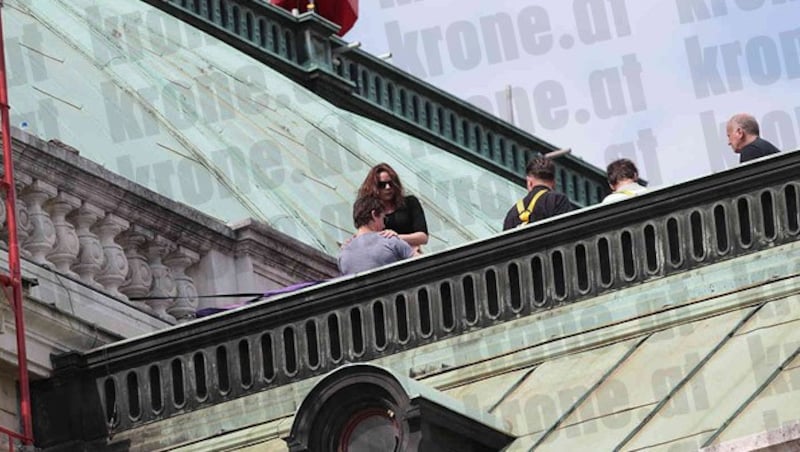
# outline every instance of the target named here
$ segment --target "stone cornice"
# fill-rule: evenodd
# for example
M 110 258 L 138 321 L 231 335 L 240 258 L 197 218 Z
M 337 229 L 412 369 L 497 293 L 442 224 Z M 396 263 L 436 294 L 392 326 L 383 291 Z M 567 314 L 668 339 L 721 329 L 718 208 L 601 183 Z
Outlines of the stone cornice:
M 62 276 L 51 270 L 23 261 L 23 272 L 25 278 L 23 299 L 29 367 L 31 373 L 37 377 L 49 377 L 52 370 L 51 356 L 71 351 L 84 351 L 124 339 L 145 334 L 169 327 L 170 324 L 140 311 L 137 307 L 111 298 Z M 0 291 L 0 327 L 8 338 L 14 338 L 14 317 L 8 302 Z M 10 347 L 7 356 L 0 355 L 0 359 L 16 362 L 14 347 Z M 0 265 L 7 267 L 6 257 L 1 256 Z
M 44 266 L 52 265 L 61 273 L 122 301 L 132 299 L 140 301 L 139 309 L 157 314 L 168 321 L 191 319 L 196 309 L 210 305 L 192 296 L 271 288 L 303 281 L 328 279 L 338 274 L 335 259 L 265 224 L 246 219 L 232 227 L 191 207 L 168 198 L 114 173 L 83 157 L 73 147 L 57 141 L 46 142 L 19 129 L 13 129 L 13 144 L 19 200 L 19 230 L 23 257 Z M 163 253 L 152 254 L 153 246 L 162 248 Z M 177 288 L 184 296 L 178 297 Z
M 322 374 L 347 362 L 378 360 L 404 354 L 417 377 L 431 375 L 444 368 L 439 358 L 419 356 L 418 352 L 427 345 L 475 338 L 475 333 L 523 319 L 548 318 L 582 307 L 589 309 L 600 295 L 612 300 L 608 315 L 595 314 L 597 322 L 637 319 L 664 306 L 663 290 L 654 297 L 633 296 L 626 307 L 619 303 L 617 293 L 647 283 L 687 280 L 692 272 L 713 273 L 707 266 L 740 268 L 750 258 L 764 266 L 767 252 L 775 251 L 782 270 L 797 274 L 797 263 L 783 265 L 787 252 L 781 246 L 793 247 L 800 239 L 798 207 L 800 152 L 783 154 L 672 187 L 657 190 L 623 202 L 581 210 L 471 244 L 294 292 L 282 297 L 162 331 L 141 339 L 108 345 L 83 354 L 68 354 L 55 360 L 60 370 L 49 385 L 53 405 L 65 403 L 55 388 L 67 383 L 95 395 L 99 384 L 106 382 L 109 395 L 123 387 L 132 371 L 142 374 L 154 366 L 169 367 L 175 362 L 201 362 L 204 372 L 214 372 L 224 386 L 215 389 L 185 387 L 180 400 L 192 400 L 197 410 Z M 98 438 L 182 413 L 183 406 L 176 402 L 169 413 L 120 405 L 116 424 L 108 428 L 107 409 L 100 401 L 75 416 L 94 420 L 96 430 L 84 429 L 84 439 Z M 742 277 L 732 279 L 727 269 L 719 282 L 709 280 L 678 292 L 694 301 L 730 285 L 743 283 Z M 541 332 L 547 342 L 555 333 L 575 335 L 602 326 L 579 321 Z M 757 279 L 745 285 L 763 283 L 764 275 L 776 274 L 745 270 L 743 274 Z M 530 343 L 531 331 L 521 328 L 522 340 L 513 343 Z M 140 384 L 135 391 L 145 395 L 148 389 Z M 230 363 L 245 363 L 231 373 Z M 493 344 L 485 344 L 492 354 Z
M 326 279 L 338 274 L 337 264 L 334 258 L 307 245 L 298 242 L 293 238 L 258 221 L 251 219 L 247 219 L 241 222 L 231 225 L 234 231 L 236 239 L 236 246 L 235 251 L 237 255 L 244 255 L 260 256 L 269 264 L 293 273 L 299 273 L 313 275 L 320 279 Z
M 15 161 L 15 170 L 33 178 L 55 183 L 63 190 L 122 218 L 135 218 L 138 225 L 155 230 L 179 244 L 202 251 L 213 248 L 230 252 L 234 249 L 234 234 L 225 224 L 197 210 L 152 191 L 110 171 L 98 164 L 80 156 L 74 148 L 59 142 L 48 142 L 12 127 Z
M 538 223 L 533 227 L 516 229 L 482 241 L 387 267 L 360 276 L 343 278 L 317 287 L 312 294 L 305 291 L 285 297 L 278 303 L 265 303 L 169 331 L 136 343 L 111 345 L 102 353 L 89 353 L 83 357 L 89 368 L 103 362 L 116 364 L 145 355 L 152 358 L 155 349 L 166 355 L 181 347 L 176 341 L 190 341 L 198 348 L 218 341 L 234 329 L 241 335 L 287 324 L 290 320 L 303 323 L 306 319 L 339 309 L 348 309 L 357 304 L 383 297 L 391 299 L 400 291 L 408 292 L 409 300 L 414 288 L 425 286 L 437 287 L 439 282 L 468 274 L 474 279 L 480 270 L 497 269 L 516 259 L 529 259 L 532 254 L 543 255 L 555 250 L 570 250 L 572 245 L 595 243 L 595 238 L 614 239 L 625 228 L 634 230 L 660 216 L 687 217 L 690 208 L 707 209 L 707 204 L 735 198 L 752 199 L 752 194 L 796 179 L 795 172 L 800 166 L 800 152 L 782 154 L 756 165 L 749 165 L 646 194 L 625 202 L 585 209 Z M 610 284 L 601 283 L 599 274 L 593 275 L 591 290 L 580 292 L 572 280 L 565 281 L 570 295 L 561 296 L 548 292 L 543 303 L 516 313 L 506 307 L 496 318 L 480 313 L 486 326 L 551 308 L 567 302 L 571 303 L 652 279 L 677 273 L 796 240 L 797 231 L 784 231 L 785 236 L 774 239 L 774 243 L 761 239 L 748 245 L 730 244 L 731 249 L 708 257 L 700 257 L 688 264 L 690 250 L 683 249 L 683 262 L 671 263 L 666 255 L 658 254 L 661 266 L 656 275 L 639 268 L 634 278 L 628 278 L 623 273 L 621 256 L 613 255 Z M 636 267 L 646 266 L 644 252 L 633 256 Z M 660 237 L 658 249 L 669 248 L 667 235 Z M 462 326 L 465 331 L 475 329 L 476 325 Z M 425 340 L 433 341 L 434 335 Z

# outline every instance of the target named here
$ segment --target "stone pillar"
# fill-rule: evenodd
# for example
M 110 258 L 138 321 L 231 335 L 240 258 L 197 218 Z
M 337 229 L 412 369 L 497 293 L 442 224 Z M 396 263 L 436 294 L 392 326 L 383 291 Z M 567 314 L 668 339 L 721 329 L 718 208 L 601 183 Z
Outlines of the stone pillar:
M 71 267 L 79 276 L 82 281 L 89 286 L 99 290 L 103 290 L 103 286 L 97 282 L 95 278 L 102 268 L 105 258 L 103 247 L 97 235 L 90 230 L 98 220 L 104 217 L 104 212 L 100 209 L 84 201 L 83 205 L 68 218 L 75 223 L 77 229 L 76 234 L 78 238 L 80 249 L 77 258 L 77 262 Z
M 128 221 L 109 213 L 95 225 L 95 230 L 98 236 L 103 249 L 104 257 L 104 262 L 99 273 L 95 278 L 105 289 L 110 294 L 115 297 L 126 300 L 126 296 L 118 290 L 119 286 L 124 282 L 128 272 L 128 262 L 121 246 L 115 242 L 115 238 L 123 231 L 128 229 L 129 225 Z
M 19 197 L 27 204 L 31 228 L 30 234 L 22 245 L 25 249 L 29 251 L 31 260 L 38 264 L 52 267 L 54 265 L 45 258 L 53 248 L 56 240 L 54 225 L 48 214 L 43 208 L 44 203 L 57 195 L 56 187 L 43 181 L 36 180 L 22 190 Z
M 334 55 L 337 51 L 332 50 L 332 41 L 331 36 L 337 32 L 336 28 L 319 16 L 315 15 L 305 15 L 299 19 L 300 29 L 298 35 L 298 42 L 296 47 L 298 63 L 308 69 L 322 68 L 327 72 L 333 73 L 333 59 Z M 348 49 L 342 48 L 338 52 L 345 51 Z
M 119 241 L 123 248 L 128 261 L 129 269 L 125 282 L 119 290 L 130 298 L 139 298 L 146 297 L 150 292 L 153 280 L 152 273 L 145 254 L 142 251 L 144 244 L 154 238 L 154 234 L 136 225 L 132 225 L 130 229 L 120 236 Z M 144 311 L 153 312 L 149 305 L 141 301 L 136 301 L 137 305 Z
M 179 321 L 185 321 L 194 318 L 198 305 L 197 291 L 192 278 L 188 276 L 185 272 L 187 268 L 197 263 L 200 258 L 199 254 L 180 245 L 176 250 L 165 258 L 164 262 L 171 270 L 176 288 L 176 298 L 174 303 L 171 307 L 167 308 L 167 312 Z
M 152 272 L 153 281 L 150 293 L 146 296 L 150 298 L 146 302 L 160 318 L 171 319 L 172 317 L 167 313 L 167 309 L 171 308 L 175 300 L 176 292 L 176 286 L 171 269 L 162 263 L 162 260 L 171 252 L 175 249 L 175 245 L 162 237 L 158 235 L 154 240 L 147 244 L 146 252 L 149 259 L 149 265 Z
M 46 256 L 48 260 L 54 264 L 56 269 L 63 274 L 75 279 L 79 278 L 78 274 L 71 270 L 71 266 L 77 261 L 79 250 L 79 241 L 74 226 L 66 220 L 66 216 L 81 205 L 80 199 L 75 196 L 63 192 L 59 192 L 57 196 L 46 203 L 44 207 L 49 214 L 54 228 L 56 241 L 52 249 Z

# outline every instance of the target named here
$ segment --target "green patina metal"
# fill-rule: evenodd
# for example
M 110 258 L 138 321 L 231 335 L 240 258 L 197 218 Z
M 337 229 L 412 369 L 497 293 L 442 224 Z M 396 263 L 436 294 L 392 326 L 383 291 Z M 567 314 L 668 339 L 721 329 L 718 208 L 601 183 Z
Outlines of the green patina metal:
M 308 13 L 296 17 L 266 3 L 235 0 L 191 1 L 169 0 L 143 0 L 212 35 L 257 59 L 270 65 L 338 106 L 378 121 L 463 157 L 517 183 L 521 182 L 527 161 L 534 155 L 551 153 L 559 148 L 520 129 L 361 50 L 348 48 L 347 43 L 335 35 L 336 26 L 316 14 Z M 579 207 L 598 203 L 606 190 L 605 173 L 574 156 L 568 155 L 558 160 L 557 186 Z
M 316 378 L 348 362 L 372 362 L 441 390 L 464 394 L 463 403 L 471 410 L 489 411 L 507 421 L 518 438 L 510 450 L 527 450 L 544 437 L 536 450 L 647 448 L 665 444 L 697 448 L 726 423 L 720 441 L 736 434 L 765 431 L 761 424 L 737 422 L 755 409 L 780 412 L 792 420 L 800 418 L 797 408 L 782 408 L 784 397 L 800 398 L 797 388 L 784 388 L 799 369 L 791 363 L 800 338 L 797 286 L 800 277 L 797 167 L 800 153 L 787 153 L 613 205 L 598 207 L 413 261 L 322 284 L 311 289 L 131 341 L 55 358 L 55 379 L 37 384 L 43 428 L 52 427 L 53 442 L 75 438 L 103 442 L 110 431 L 116 439 L 146 437 L 151 430 L 193 420 L 207 425 L 229 420 L 229 406 L 251 425 L 288 416 Z M 163 412 L 137 403 L 149 395 L 146 385 L 130 383 L 130 375 L 143 375 L 153 367 L 171 369 L 175 362 L 193 362 L 199 357 L 186 379 L 212 378 L 200 396 L 191 384 L 179 387 L 180 400 L 192 400 L 191 413 L 169 399 Z M 73 417 L 85 420 L 87 428 L 73 432 L 46 422 L 50 406 L 68 404 L 71 397 L 85 397 Z M 613 280 L 603 280 L 601 250 L 609 240 L 617 252 L 607 272 Z M 592 269 L 589 288 L 580 284 L 582 267 Z M 680 221 L 679 236 L 669 233 L 671 223 Z M 579 256 L 590 248 L 592 259 L 582 264 Z M 777 394 L 764 387 L 783 384 Z M 213 385 L 214 378 L 227 382 L 223 388 Z M 512 373 L 485 385 L 481 381 Z M 649 335 L 632 353 L 632 345 Z M 649 246 L 646 236 L 656 233 Z
M 360 184 L 370 166 L 386 161 L 399 172 L 407 189 L 422 200 L 431 238 L 426 251 L 438 251 L 498 233 L 506 210 L 525 192 L 523 186 L 418 138 L 336 106 L 295 81 L 312 73 L 338 80 L 338 76 L 324 71 L 325 59 L 310 60 L 307 55 L 329 55 L 330 27 L 311 15 L 298 19 L 269 8 L 273 25 L 265 36 L 265 45 L 287 58 L 275 58 L 265 64 L 164 12 L 138 0 L 9 0 L 9 36 L 22 36 L 34 29 L 38 38 L 27 43 L 54 60 L 17 46 L 10 54 L 33 55 L 19 67 L 28 70 L 11 85 L 12 120 L 15 125 L 27 122 L 27 131 L 46 140 L 57 139 L 80 150 L 81 155 L 152 190 L 228 223 L 252 216 L 297 239 L 333 255 L 353 232 L 351 208 Z M 298 27 L 324 39 L 307 50 L 299 49 L 293 30 Z M 43 66 L 34 72 L 29 66 L 41 59 Z

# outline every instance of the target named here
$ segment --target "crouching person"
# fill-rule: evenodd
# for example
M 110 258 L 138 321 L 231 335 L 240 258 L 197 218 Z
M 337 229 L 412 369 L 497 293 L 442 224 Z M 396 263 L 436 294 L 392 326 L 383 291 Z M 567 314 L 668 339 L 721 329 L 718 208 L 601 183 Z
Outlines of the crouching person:
M 339 270 L 342 275 L 354 274 L 392 263 L 414 256 L 414 252 L 410 245 L 396 236 L 384 237 L 380 233 L 384 228 L 384 220 L 385 216 L 383 204 L 376 196 L 365 196 L 357 199 L 353 207 L 353 221 L 357 231 L 353 238 L 342 247 L 338 260 Z

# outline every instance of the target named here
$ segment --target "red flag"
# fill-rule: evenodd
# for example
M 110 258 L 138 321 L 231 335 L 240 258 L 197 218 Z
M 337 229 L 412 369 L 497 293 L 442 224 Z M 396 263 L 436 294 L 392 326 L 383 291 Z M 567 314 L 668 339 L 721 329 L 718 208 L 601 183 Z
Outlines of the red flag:
M 352 28 L 358 17 L 358 0 L 313 0 L 316 13 L 329 20 L 335 23 L 341 27 L 338 33 L 339 37 L 343 35 Z M 275 5 L 290 11 L 296 7 L 300 13 L 307 11 L 310 0 L 271 0 L 271 3 Z

